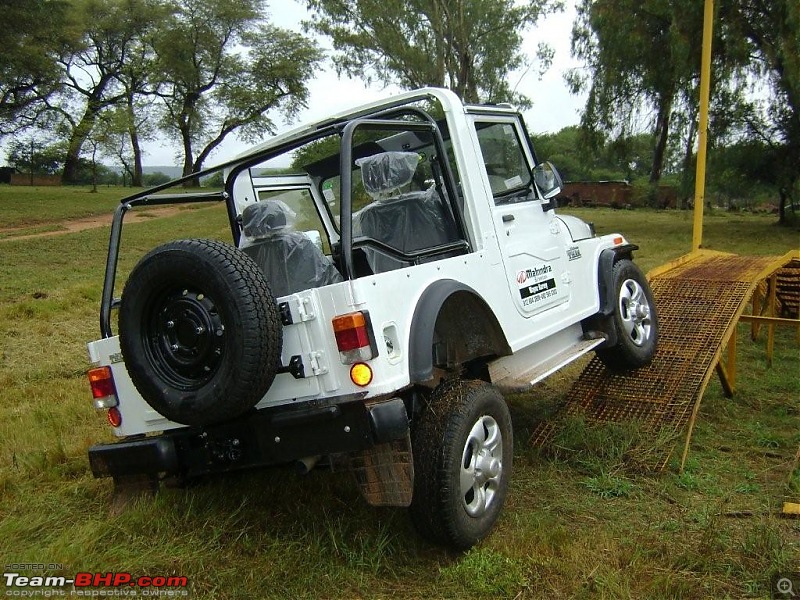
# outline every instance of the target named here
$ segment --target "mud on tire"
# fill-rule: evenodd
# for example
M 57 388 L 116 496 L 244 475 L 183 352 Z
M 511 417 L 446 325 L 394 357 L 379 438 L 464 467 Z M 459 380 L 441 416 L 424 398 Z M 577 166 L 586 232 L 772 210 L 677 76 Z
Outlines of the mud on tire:
M 513 438 L 510 414 L 504 399 L 497 389 L 488 384 L 478 381 L 450 380 L 442 383 L 434 390 L 412 430 L 415 478 L 410 514 L 415 527 L 422 536 L 436 543 L 462 549 L 470 548 L 489 533 L 499 515 L 506 496 L 513 463 Z
M 127 369 L 136 388 L 151 407 L 170 420 L 187 425 L 205 425 L 234 418 L 253 407 L 269 389 L 279 365 L 282 342 L 282 327 L 276 304 L 265 278 L 256 264 L 238 249 L 218 241 L 193 239 L 169 242 L 152 250 L 133 269 L 123 291 L 119 315 L 120 346 Z

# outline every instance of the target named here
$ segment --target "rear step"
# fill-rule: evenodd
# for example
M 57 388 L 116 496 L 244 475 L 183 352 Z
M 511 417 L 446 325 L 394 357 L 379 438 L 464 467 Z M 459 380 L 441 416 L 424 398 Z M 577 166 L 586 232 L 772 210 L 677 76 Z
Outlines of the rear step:
M 597 347 L 605 341 L 604 337 L 598 338 L 580 339 L 556 354 L 549 356 L 543 355 L 543 348 L 536 345 L 529 350 L 522 352 L 528 360 L 520 360 L 520 353 L 494 361 L 489 366 L 490 377 L 493 384 L 505 393 L 518 393 L 530 390 L 533 386 L 553 373 Z M 548 344 L 549 348 L 553 346 Z

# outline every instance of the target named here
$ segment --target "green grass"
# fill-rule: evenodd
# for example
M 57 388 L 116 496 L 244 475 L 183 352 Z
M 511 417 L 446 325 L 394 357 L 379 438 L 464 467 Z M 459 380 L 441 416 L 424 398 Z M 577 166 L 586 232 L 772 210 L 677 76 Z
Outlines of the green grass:
M 125 188 L 114 186 L 101 186 L 93 193 L 90 186 L 52 187 L 25 187 L 0 185 L 0 230 L 11 228 L 30 228 L 37 225 L 58 223 L 64 220 L 106 215 L 110 215 L 123 198 L 141 191 L 146 188 Z M 171 193 L 181 193 L 182 188 L 166 190 Z M 47 231 L 46 228 L 38 231 L 29 231 L 24 234 Z M 211 190 L 203 188 L 203 193 Z
M 735 399 L 725 399 L 716 380 L 707 388 L 686 469 L 680 474 L 674 461 L 662 475 L 645 474 L 638 466 L 632 449 L 672 442 L 651 438 L 634 424 L 595 428 L 577 419 L 561 432 L 557 446 L 541 452 L 528 443 L 533 428 L 560 404 L 579 367 L 560 371 L 529 394 L 510 398 L 516 441 L 515 471 L 507 504 L 493 535 L 468 553 L 452 553 L 419 540 L 403 510 L 370 508 L 362 502 L 348 474 L 316 470 L 302 478 L 281 467 L 212 478 L 189 489 L 163 488 L 154 499 L 141 501 L 117 517 L 110 514 L 111 481 L 92 479 L 85 454 L 91 444 L 112 439 L 102 417 L 93 410 L 85 374 L 85 342 L 98 337 L 98 310 L 108 231 L 91 230 L 67 235 L 0 242 L 0 562 L 63 563 L 64 576 L 80 571 L 130 571 L 137 575 L 177 574 L 189 577 L 192 598 L 769 598 L 768 581 L 775 570 L 799 568 L 800 522 L 775 517 L 783 500 L 800 500 L 800 468 L 789 481 L 789 470 L 800 439 L 800 358 L 793 330 L 779 328 L 773 368 L 766 367 L 764 335 L 754 344 L 744 324 L 739 330 L 739 372 Z M 590 210 L 570 211 L 595 222 L 599 232 L 620 231 L 642 248 L 635 255 L 645 270 L 685 253 L 691 241 L 691 216 L 678 212 Z M 222 206 L 129 225 L 125 229 L 119 282 L 145 252 L 163 240 L 198 236 L 228 239 L 228 226 Z M 706 217 L 706 246 L 720 250 L 778 255 L 798 246 L 798 232 L 775 227 L 773 217 L 713 213 Z M 29 226 L 36 215 L 77 215 L 93 202 L 98 211 L 107 200 L 109 211 L 125 191 L 115 190 L 106 201 L 68 190 L 50 200 L 59 207 L 22 201 L 14 217 L 6 211 L 5 189 L 0 190 L 0 217 L 5 226 Z
M 26 187 L 2 185 L 0 189 L 0 229 L 15 227 L 28 227 L 42 223 L 54 223 L 68 219 L 110 214 L 122 198 L 138 191 L 129 188 L 109 187 L 99 187 L 97 193 L 92 193 L 90 187 Z

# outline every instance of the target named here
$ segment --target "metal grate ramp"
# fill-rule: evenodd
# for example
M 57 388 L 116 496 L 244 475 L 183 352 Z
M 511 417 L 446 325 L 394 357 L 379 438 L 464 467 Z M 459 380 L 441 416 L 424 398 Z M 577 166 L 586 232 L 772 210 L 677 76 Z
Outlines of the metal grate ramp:
M 573 386 L 562 414 L 584 416 L 588 421 L 603 422 L 638 421 L 647 431 L 681 433 L 698 407 L 705 388 L 746 304 L 759 282 L 785 264 L 787 259 L 779 257 L 747 257 L 700 250 L 652 271 L 649 276 L 659 317 L 660 333 L 657 354 L 650 365 L 634 372 L 619 374 L 608 371 L 600 360 L 594 356 Z M 554 433 L 558 423 L 548 422 L 539 426 L 533 433 L 532 442 L 539 446 L 547 445 Z M 666 456 L 649 456 L 646 467 L 662 469 L 669 458 L 668 452 Z
M 800 259 L 795 259 L 777 271 L 777 299 L 780 303 L 782 309 L 781 312 L 784 316 L 797 318 L 800 311 Z

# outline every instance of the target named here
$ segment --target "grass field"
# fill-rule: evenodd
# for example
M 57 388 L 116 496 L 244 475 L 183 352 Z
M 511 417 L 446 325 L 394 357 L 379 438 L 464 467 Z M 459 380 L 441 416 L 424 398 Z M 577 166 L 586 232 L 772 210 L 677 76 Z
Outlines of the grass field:
M 99 187 L 97 193 L 92 193 L 90 187 L 25 187 L 0 185 L 0 229 L 15 227 L 29 227 L 33 225 L 44 224 L 57 225 L 61 220 L 107 214 L 112 211 L 121 198 L 134 193 L 136 189 L 113 187 Z
M 783 500 L 800 501 L 800 470 L 790 479 L 792 461 L 800 441 L 800 358 L 794 330 L 778 329 L 774 366 L 766 367 L 764 340 L 753 343 L 743 325 L 739 337 L 739 379 L 735 399 L 727 400 L 714 380 L 703 402 L 686 470 L 679 474 L 674 461 L 663 475 L 640 474 L 626 459 L 626 450 L 643 440 L 633 427 L 592 428 L 575 421 L 555 450 L 539 451 L 528 445 L 530 431 L 561 402 L 579 367 L 556 374 L 530 394 L 509 398 L 515 425 L 515 471 L 506 507 L 493 535 L 468 553 L 453 553 L 420 542 L 404 511 L 366 507 L 347 474 L 318 469 L 303 478 L 281 467 L 214 478 L 190 489 L 164 489 L 118 516 L 110 515 L 111 481 L 92 479 L 85 454 L 91 444 L 112 439 L 103 417 L 93 410 L 86 377 L 86 342 L 98 337 L 98 310 L 109 229 L 101 228 L 67 235 L 0 242 L 0 563 L 60 563 L 64 567 L 47 573 L 71 576 L 80 571 L 130 571 L 135 575 L 185 575 L 194 598 L 769 598 L 769 577 L 779 571 L 800 570 L 800 521 L 776 517 Z M 691 237 L 691 216 L 685 212 L 570 210 L 595 223 L 599 232 L 621 231 L 641 248 L 635 257 L 646 270 L 687 252 Z M 777 255 L 800 246 L 798 232 L 775 227 L 774 217 L 709 213 L 706 220 L 705 245 L 716 250 Z M 197 216 L 190 211 L 125 227 L 120 283 L 141 255 L 162 240 L 196 236 L 226 238 L 228 226 L 221 206 Z M 38 201 L 9 200 L 0 187 L 0 227 L 56 225 L 59 219 L 110 209 L 126 191 L 84 197 L 71 189 Z

